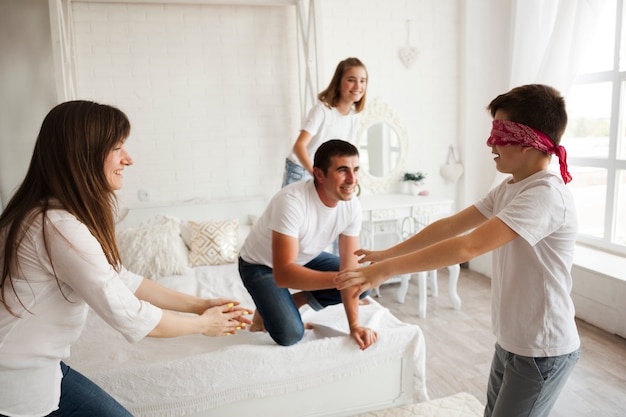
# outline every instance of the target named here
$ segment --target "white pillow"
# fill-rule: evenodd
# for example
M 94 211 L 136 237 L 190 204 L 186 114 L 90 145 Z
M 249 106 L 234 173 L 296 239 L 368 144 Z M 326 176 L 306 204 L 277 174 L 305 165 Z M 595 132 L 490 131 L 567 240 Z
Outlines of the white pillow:
M 117 233 L 117 241 L 123 265 L 129 270 L 149 278 L 156 278 L 171 275 L 180 275 L 185 273 L 188 266 L 188 251 L 180 234 L 180 220 L 163 216 L 159 216 L 134 228 L 127 228 Z
M 236 262 L 238 254 L 239 245 L 238 232 L 238 218 L 233 220 L 202 222 L 188 222 L 191 229 L 191 251 L 189 255 L 189 264 L 193 267 L 203 265 L 219 265 Z
M 192 242 L 192 227 L 189 221 L 181 221 L 180 226 L 180 228 L 181 236 L 188 250 L 191 250 Z

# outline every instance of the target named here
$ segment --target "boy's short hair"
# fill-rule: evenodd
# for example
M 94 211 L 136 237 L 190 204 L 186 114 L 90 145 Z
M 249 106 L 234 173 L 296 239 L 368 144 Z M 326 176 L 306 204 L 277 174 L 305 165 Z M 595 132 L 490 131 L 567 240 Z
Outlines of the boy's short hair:
M 493 117 L 499 109 L 507 114 L 508 120 L 529 126 L 546 134 L 556 145 L 560 144 L 561 138 L 566 128 L 568 119 L 565 102 L 559 91 L 552 87 L 540 84 L 529 84 L 514 88 L 508 92 L 498 96 L 486 107 Z
M 331 159 L 336 156 L 359 156 L 358 148 L 346 141 L 338 139 L 332 139 L 322 144 L 315 153 L 313 166 L 322 170 L 324 174 L 326 174 L 331 164 Z

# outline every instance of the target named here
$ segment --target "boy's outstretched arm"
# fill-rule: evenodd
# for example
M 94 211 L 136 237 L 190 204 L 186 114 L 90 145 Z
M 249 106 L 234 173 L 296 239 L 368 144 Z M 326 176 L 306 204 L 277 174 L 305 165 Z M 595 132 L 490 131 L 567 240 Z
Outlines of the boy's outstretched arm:
M 409 253 L 395 257 L 388 258 L 365 267 L 340 271 L 335 281 L 338 290 L 350 287 L 356 287 L 353 293 L 353 297 L 365 290 L 376 287 L 392 276 L 416 272 L 433 270 L 464 262 L 495 249 L 517 238 L 519 235 L 498 218 L 495 217 L 485 222 L 468 234 L 449 238 Z
M 440 219 L 428 225 L 417 233 L 405 240 L 385 250 L 372 251 L 365 249 L 359 249 L 356 253 L 360 258 L 358 263 L 376 262 L 414 252 L 438 242 L 458 235 L 478 226 L 487 220 L 478 210 L 475 206 L 471 206 L 455 214 L 445 218 Z

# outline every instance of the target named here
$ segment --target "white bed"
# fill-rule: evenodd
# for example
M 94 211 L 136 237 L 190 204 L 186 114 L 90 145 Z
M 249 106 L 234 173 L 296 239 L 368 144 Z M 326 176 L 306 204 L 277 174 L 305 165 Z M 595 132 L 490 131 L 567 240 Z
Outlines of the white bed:
M 369 304 L 360 307 L 361 323 L 378 331 L 379 341 L 364 352 L 350 338 L 343 308 L 340 304 L 316 313 L 306 307 L 301 310 L 304 321 L 314 324 L 314 330 L 307 330 L 302 341 L 294 346 L 284 347 L 276 345 L 266 333 L 243 331 L 234 336 L 220 337 L 191 336 L 174 339 L 146 339 L 134 344 L 129 343 L 91 312 L 82 336 L 74 346 L 67 363 L 93 380 L 114 396 L 137 417 L 174 417 L 178 416 L 211 417 L 224 416 L 241 417 L 246 415 L 279 417 L 320 416 L 349 416 L 368 411 L 428 400 L 425 384 L 425 345 L 422 331 L 418 326 L 402 323 L 372 298 Z M 186 267 L 182 273 L 156 278 L 160 283 L 181 291 L 206 297 L 226 297 L 240 300 L 243 306 L 254 310 L 254 304 L 239 279 L 236 262 L 222 265 Z M 215 204 L 209 206 L 164 207 L 131 211 L 135 220 L 125 220 L 124 228 L 158 213 L 189 220 L 218 219 Z M 244 238 L 246 227 L 242 220 L 238 239 Z M 236 211 L 217 211 L 237 217 Z

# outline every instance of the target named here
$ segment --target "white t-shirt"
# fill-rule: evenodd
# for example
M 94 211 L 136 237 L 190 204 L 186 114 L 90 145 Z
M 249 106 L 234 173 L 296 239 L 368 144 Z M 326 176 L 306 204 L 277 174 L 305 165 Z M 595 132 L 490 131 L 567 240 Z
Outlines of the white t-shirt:
M 65 210 L 49 210 L 45 228 L 52 261 L 51 265 L 44 246 L 41 215 L 28 229 L 18 251 L 20 274 L 12 279 L 20 299 L 29 311 L 24 311 L 10 288 L 5 286 L 5 295 L 12 309 L 20 318 L 13 316 L 0 303 L 0 410 L 0 414 L 26 416 L 46 415 L 58 408 L 61 379 L 60 361 L 69 356 L 71 344 L 80 336 L 90 307 L 110 325 L 132 342 L 142 339 L 157 325 L 162 316 L 162 310 L 135 297 L 134 292 L 139 286 L 143 278 L 124 269 L 119 274 L 109 265 L 100 245 L 84 224 Z M 0 262 L 3 257 L 4 237 L 0 242 Z M 59 287 L 53 273 L 59 278 L 62 293 Z
M 316 257 L 341 234 L 348 236 L 358 236 L 361 228 L 362 212 L 360 202 L 356 197 L 346 201 L 340 201 L 336 207 L 327 207 L 320 199 L 314 184 L 314 179 L 292 183 L 283 188 L 273 197 L 265 211 L 258 219 L 245 241 L 240 251 L 240 255 L 246 262 L 273 267 L 272 256 L 272 230 L 299 239 L 299 249 L 296 264 L 304 265 Z
M 520 236 L 493 252 L 492 305 L 492 323 L 498 343 L 506 350 L 519 355 L 533 357 L 559 356 L 573 352 L 581 345 L 575 321 L 574 305 L 570 295 L 572 288 L 571 270 L 577 233 L 577 218 L 573 196 L 559 177 L 550 171 L 541 171 L 517 183 L 511 183 L 511 177 L 505 180 L 475 205 L 480 212 L 488 218 L 496 216 Z
M 360 118 L 353 108 L 348 115 L 341 114 L 336 108 L 329 108 L 319 100 L 310 110 L 301 129 L 306 131 L 312 136 L 307 146 L 307 151 L 312 161 L 315 154 L 320 145 L 332 139 L 340 139 L 355 144 L 357 131 Z M 287 158 L 296 164 L 302 165 L 292 148 L 292 151 Z

